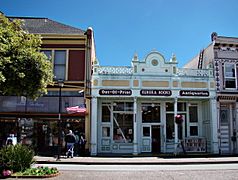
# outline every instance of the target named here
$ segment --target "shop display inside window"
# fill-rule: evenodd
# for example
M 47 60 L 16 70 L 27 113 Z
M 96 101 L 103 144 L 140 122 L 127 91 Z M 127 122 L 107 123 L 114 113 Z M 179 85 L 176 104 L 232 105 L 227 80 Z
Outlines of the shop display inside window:
M 174 114 L 166 114 L 166 138 L 169 139 L 174 139 Z
M 166 105 L 166 111 L 174 111 L 174 103 L 167 102 Z
M 169 140 L 174 139 L 175 133 L 175 126 L 174 128 L 175 118 L 173 113 L 171 114 L 166 114 L 166 136 L 167 140 Z M 178 126 L 178 138 L 181 139 L 182 139 L 183 135 L 183 125 L 181 124 L 179 125 Z M 185 115 L 183 115 L 183 118 L 185 122 L 186 120 Z
M 119 143 L 132 143 L 133 141 L 133 114 L 115 113 L 114 112 L 113 121 L 113 138 L 114 142 Z
M 180 111 L 186 111 L 186 103 L 184 102 L 178 102 L 177 105 L 177 110 Z
M 102 108 L 102 122 L 110 122 L 110 105 L 103 105 Z
M 114 102 L 113 105 L 113 110 L 116 111 L 133 111 L 133 102 Z
M 189 122 L 198 122 L 198 115 L 197 106 L 190 106 L 189 109 Z
M 160 106 L 157 104 L 143 104 L 142 107 L 142 122 L 145 123 L 151 123 L 155 122 L 159 123 L 160 121 Z
M 32 140 L 33 134 L 33 119 L 31 118 L 23 118 L 19 119 L 20 137 L 20 142 L 23 144 L 27 145 L 31 145 L 33 144 Z
M 186 111 L 186 103 L 184 102 L 178 102 L 177 105 L 177 110 L 180 111 L 184 111 L 182 112 Z M 169 112 L 167 111 L 174 112 L 174 103 L 168 102 L 166 104 L 166 111 Z

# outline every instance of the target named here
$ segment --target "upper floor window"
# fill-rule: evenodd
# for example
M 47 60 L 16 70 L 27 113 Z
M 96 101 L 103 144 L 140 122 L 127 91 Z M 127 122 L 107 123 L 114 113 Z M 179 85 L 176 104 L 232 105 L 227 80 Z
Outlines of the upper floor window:
M 42 52 L 46 55 L 48 59 L 51 59 L 52 57 L 52 51 L 50 50 L 41 50 L 41 52 Z
M 65 80 L 66 66 L 66 54 L 67 56 L 66 50 L 41 50 L 41 52 L 42 52 L 49 58 L 47 59 L 51 59 L 54 64 L 54 72 L 55 80 L 59 80 L 60 79 Z M 53 57 L 52 55 L 53 53 Z
M 225 64 L 224 72 L 224 76 L 225 88 L 236 88 L 236 75 L 235 68 L 235 64 L 227 64 L 229 63 Z
M 64 50 L 55 50 L 54 55 L 54 72 L 55 78 L 56 80 L 60 79 L 65 80 L 66 62 L 66 51 Z

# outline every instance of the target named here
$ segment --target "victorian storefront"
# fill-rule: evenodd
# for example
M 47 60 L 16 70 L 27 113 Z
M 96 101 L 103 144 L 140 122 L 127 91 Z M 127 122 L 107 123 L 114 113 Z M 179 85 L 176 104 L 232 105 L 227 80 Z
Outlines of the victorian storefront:
M 220 154 L 238 154 L 237 142 L 238 134 L 238 77 L 238 37 L 232 37 L 220 36 L 216 33 L 212 33 L 211 38 L 212 42 L 208 47 L 204 49 L 193 59 L 186 64 L 186 67 L 189 68 L 197 67 L 201 69 L 213 68 L 215 79 L 217 106 L 217 118 L 218 128 L 219 150 Z
M 64 138 L 65 135 L 69 129 L 80 132 L 84 132 L 85 126 L 85 113 L 77 113 L 71 114 L 67 113 L 66 108 L 71 104 L 84 104 L 84 97 L 75 92 L 75 96 L 70 95 L 65 90 L 61 92 L 61 97 L 59 97 L 58 91 L 54 92 L 49 92 L 49 94 L 39 98 L 35 101 L 25 98 L 27 97 L 0 96 L 0 107 L 1 111 L 0 116 L 0 126 L 1 130 L 0 135 L 1 139 L 0 140 L 1 146 L 4 145 L 8 136 L 13 136 L 17 138 L 17 142 L 33 147 L 36 153 L 40 155 L 56 155 L 58 152 L 59 123 L 60 123 L 62 152 L 63 154 L 65 145 Z
M 91 84 L 92 62 L 95 57 L 94 37 L 92 27 L 85 30 L 66 25 L 56 21 L 47 18 L 27 17 L 8 17 L 10 20 L 19 19 L 24 22 L 22 28 L 32 34 L 40 34 L 42 38 L 41 50 L 49 59 L 52 63 L 54 78 L 54 84 L 47 87 L 48 93 L 43 95 L 34 101 L 24 96 L 19 97 L 15 96 L 0 96 L 0 146 L 5 145 L 6 139 L 9 135 L 17 138 L 17 142 L 33 146 L 38 154 L 56 154 L 60 155 L 60 150 L 57 153 L 57 149 L 64 148 L 64 135 L 69 129 L 76 133 L 82 133 L 86 137 L 88 143 L 90 139 L 90 114 Z M 82 112 L 69 113 L 66 109 L 69 107 L 78 107 L 79 111 L 85 110 Z M 85 148 L 88 153 L 89 150 L 89 144 L 87 143 Z
M 217 125 L 216 114 L 211 112 L 216 112 L 215 87 L 213 73 L 211 70 L 203 70 L 183 69 L 177 68 L 177 61 L 174 55 L 170 61 L 166 62 L 163 56 L 158 51 L 151 51 L 143 61 L 139 61 L 136 55 L 133 58 L 131 67 L 105 67 L 99 66 L 98 62 L 94 63 L 92 80 L 91 143 L 91 155 L 106 154 L 120 154 L 161 153 L 175 153 L 188 152 L 211 153 L 215 154 L 218 153 Z M 181 121 L 177 123 L 175 121 L 178 116 L 183 117 Z

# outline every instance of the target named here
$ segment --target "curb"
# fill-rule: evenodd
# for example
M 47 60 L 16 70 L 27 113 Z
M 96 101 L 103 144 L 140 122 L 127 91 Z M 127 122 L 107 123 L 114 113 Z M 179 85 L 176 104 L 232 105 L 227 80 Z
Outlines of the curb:
M 145 161 L 141 162 L 86 162 L 81 161 L 77 162 L 73 161 L 69 162 L 61 161 L 42 161 L 38 160 L 40 161 L 36 161 L 36 164 L 64 164 L 71 165 L 69 164 L 78 165 L 191 165 L 208 164 L 237 164 L 238 162 L 238 161 L 188 161 L 190 162 L 183 161 L 179 162 L 175 162 L 167 161 L 169 162 L 164 161 L 158 162 Z

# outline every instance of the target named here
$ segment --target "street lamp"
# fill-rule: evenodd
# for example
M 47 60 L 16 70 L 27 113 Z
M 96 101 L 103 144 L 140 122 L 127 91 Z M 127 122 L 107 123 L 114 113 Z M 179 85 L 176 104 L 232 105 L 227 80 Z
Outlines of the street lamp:
M 61 79 L 60 79 L 56 82 L 58 82 L 59 90 L 59 107 L 58 111 L 59 109 L 58 114 L 58 155 L 57 159 L 58 161 L 60 160 L 61 152 L 61 106 L 62 104 L 61 99 L 62 101 L 61 96 L 61 90 L 64 85 L 64 81 Z

